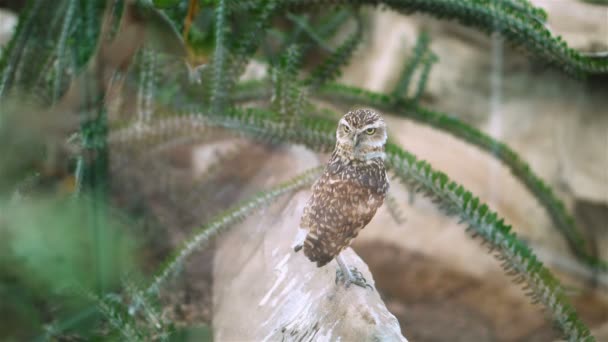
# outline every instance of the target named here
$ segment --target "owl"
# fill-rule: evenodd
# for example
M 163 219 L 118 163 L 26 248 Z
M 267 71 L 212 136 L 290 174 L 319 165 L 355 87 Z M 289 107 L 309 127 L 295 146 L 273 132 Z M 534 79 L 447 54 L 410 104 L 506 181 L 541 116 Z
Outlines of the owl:
M 371 109 L 357 109 L 349 112 L 340 119 L 336 133 L 337 143 L 324 172 L 312 187 L 312 195 L 305 206 L 299 227 L 308 232 L 303 242 L 294 247 L 296 252 L 302 249 L 306 257 L 321 268 L 335 258 L 340 268 L 339 271 L 347 286 L 352 283 L 363 285 L 358 272 L 349 270 L 339 255 L 371 220 L 382 203 L 389 188 L 384 162 L 385 156 L 384 148 L 387 140 L 387 129 L 383 118 Z

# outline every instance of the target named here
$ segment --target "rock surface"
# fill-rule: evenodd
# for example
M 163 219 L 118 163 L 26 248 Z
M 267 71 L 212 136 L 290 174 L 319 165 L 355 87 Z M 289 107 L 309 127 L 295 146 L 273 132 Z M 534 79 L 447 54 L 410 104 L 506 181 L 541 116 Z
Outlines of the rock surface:
M 294 195 L 288 194 L 259 214 L 254 215 L 219 238 L 214 262 L 213 285 L 213 323 L 214 339 L 220 341 L 276 341 L 280 340 L 299 341 L 327 341 L 331 340 L 358 341 L 405 341 L 401 333 L 397 319 L 388 311 L 377 291 L 352 285 L 347 290 L 342 284 L 335 285 L 337 263 L 333 262 L 319 269 L 301 253 L 295 253 L 292 246 L 296 236 L 300 218 L 305 204 L 310 195 L 309 190 L 302 190 Z M 276 184 L 292 177 L 318 163 L 314 155 L 298 147 L 277 150 L 252 183 Z M 350 248 L 343 252 L 346 262 L 360 270 L 370 285 L 374 285 L 373 278 L 366 265 Z M 283 170 L 278 180 L 277 169 Z
M 0 9 L 0 53 L 3 45 L 4 45 L 8 42 L 12 35 L 12 33 L 17 23 L 17 16 L 11 12 L 6 10 Z

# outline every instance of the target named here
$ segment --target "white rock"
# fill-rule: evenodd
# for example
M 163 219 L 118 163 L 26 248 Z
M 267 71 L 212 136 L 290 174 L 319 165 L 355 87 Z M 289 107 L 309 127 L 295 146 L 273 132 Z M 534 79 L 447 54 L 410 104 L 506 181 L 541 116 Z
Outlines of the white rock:
M 259 214 L 251 217 L 219 238 L 214 262 L 213 287 L 213 321 L 214 341 L 298 341 L 404 341 L 397 319 L 388 311 L 377 291 L 352 285 L 347 289 L 341 284 L 335 285 L 337 263 L 333 261 L 324 267 L 318 268 L 301 253 L 295 253 L 292 247 L 304 206 L 310 195 L 309 190 L 303 190 L 294 195 L 287 195 Z M 299 147 L 278 150 L 254 183 L 278 182 L 277 176 L 288 179 L 317 163 L 315 156 Z M 358 267 L 370 285 L 374 285 L 373 278 L 364 262 L 350 248 L 342 253 L 348 265 Z

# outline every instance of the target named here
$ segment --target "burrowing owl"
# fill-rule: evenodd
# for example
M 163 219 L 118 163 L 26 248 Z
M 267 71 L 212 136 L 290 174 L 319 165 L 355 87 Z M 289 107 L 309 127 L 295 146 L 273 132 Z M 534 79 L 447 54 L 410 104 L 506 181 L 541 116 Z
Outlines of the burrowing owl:
M 294 248 L 298 252 L 303 246 L 304 254 L 320 268 L 336 257 L 347 286 L 351 283 L 361 284 L 361 279 L 357 279 L 340 258 L 339 253 L 350 245 L 351 241 L 370 221 L 383 202 L 389 187 L 384 164 L 385 155 L 384 150 L 387 138 L 387 129 L 384 121 L 379 114 L 369 109 L 356 109 L 345 114 L 339 122 L 336 134 L 337 142 L 325 171 L 312 187 L 312 195 L 306 205 L 299 227 L 308 231 L 305 240 Z

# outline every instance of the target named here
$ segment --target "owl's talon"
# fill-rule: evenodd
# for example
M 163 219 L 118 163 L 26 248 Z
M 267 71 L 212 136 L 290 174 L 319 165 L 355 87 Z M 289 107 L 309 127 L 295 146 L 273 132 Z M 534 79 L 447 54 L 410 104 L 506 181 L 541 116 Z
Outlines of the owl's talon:
M 336 271 L 336 277 L 335 281 L 336 285 L 340 282 L 342 282 L 346 288 L 349 288 L 351 284 L 353 284 L 364 288 L 368 288 L 373 290 L 373 287 L 369 284 L 367 282 L 360 271 L 353 267 L 348 270 L 350 271 L 345 275 L 339 267 Z

